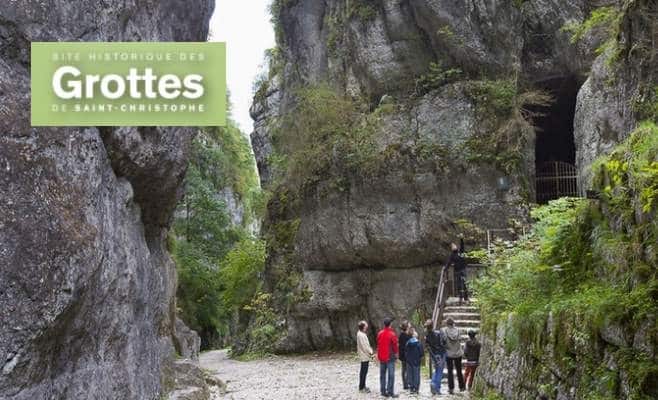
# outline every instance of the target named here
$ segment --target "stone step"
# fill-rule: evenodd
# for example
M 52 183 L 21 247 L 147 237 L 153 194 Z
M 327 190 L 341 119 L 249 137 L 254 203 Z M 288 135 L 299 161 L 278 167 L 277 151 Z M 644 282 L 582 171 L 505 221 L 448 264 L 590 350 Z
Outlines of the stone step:
M 466 328 L 479 327 L 480 325 L 480 321 L 478 320 L 454 320 L 454 323 L 455 327 L 460 328 Z M 445 324 L 445 319 L 444 322 Z
M 474 306 L 446 306 L 444 309 L 444 313 L 479 313 L 478 307 Z
M 471 313 L 471 312 L 467 313 L 463 312 L 446 312 L 442 315 L 444 319 L 451 318 L 454 320 L 475 320 L 480 321 L 481 316 L 480 315 L 480 314 L 475 312 Z

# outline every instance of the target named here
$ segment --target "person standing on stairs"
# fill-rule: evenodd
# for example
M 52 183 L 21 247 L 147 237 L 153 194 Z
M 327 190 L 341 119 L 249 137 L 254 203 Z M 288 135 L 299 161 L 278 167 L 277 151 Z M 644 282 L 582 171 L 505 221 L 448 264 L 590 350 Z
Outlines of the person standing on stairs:
M 465 384 L 462 372 L 462 365 L 461 361 L 464 354 L 461 346 L 459 329 L 454 326 L 454 321 L 451 317 L 446 320 L 447 327 L 445 329 L 445 333 L 447 341 L 446 351 L 447 357 L 448 381 L 449 393 L 453 394 L 455 385 L 454 384 L 454 369 L 456 369 L 459 388 L 460 392 L 465 391 Z
M 406 347 L 407 342 L 411 337 L 408 333 L 409 325 L 408 321 L 404 320 L 400 325 L 399 346 L 399 353 L 401 365 L 401 373 L 403 384 L 403 389 L 408 390 L 410 385 L 407 372 L 406 355 Z
M 464 254 L 465 250 L 463 234 L 460 234 L 460 244 L 459 248 L 455 243 L 451 243 L 451 254 L 448 262 L 448 266 L 453 265 L 454 271 L 454 276 L 458 292 L 459 292 L 459 303 L 461 306 L 462 301 L 469 302 L 468 290 L 466 284 L 466 260 Z
M 398 339 L 396 333 L 391 327 L 392 318 L 385 318 L 383 322 L 384 328 L 377 334 L 377 354 L 380 365 L 380 390 L 382 396 L 395 398 L 399 397 L 394 392 L 395 366 L 396 359 L 399 355 Z
M 471 389 L 475 372 L 479 364 L 479 361 L 481 345 L 476 338 L 476 332 L 470 328 L 468 331 L 469 340 L 465 343 L 464 356 L 466 358 L 465 367 L 465 381 L 466 385 L 469 390 Z
M 425 324 L 426 333 L 425 342 L 434 368 L 434 372 L 431 380 L 430 387 L 432 394 L 441 394 L 441 382 L 443 375 L 443 370 L 445 365 L 447 340 L 444 334 L 441 330 L 435 330 L 433 327 L 433 321 L 429 318 Z
M 357 342 L 357 352 L 360 362 L 359 385 L 359 392 L 369 393 L 370 389 L 366 387 L 366 379 L 369 366 L 369 362 L 374 353 L 370 345 L 368 337 L 366 333 L 368 326 L 367 321 L 361 321 L 358 323 Z

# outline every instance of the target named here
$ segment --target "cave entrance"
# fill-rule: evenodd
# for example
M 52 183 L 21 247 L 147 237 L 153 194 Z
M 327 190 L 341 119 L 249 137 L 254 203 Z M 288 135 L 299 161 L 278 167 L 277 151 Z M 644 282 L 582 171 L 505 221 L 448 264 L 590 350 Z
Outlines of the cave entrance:
M 574 77 L 560 77 L 537 82 L 536 87 L 545 91 L 553 97 L 554 101 L 550 106 L 538 107 L 533 110 L 536 114 L 532 120 L 536 131 L 535 152 L 536 199 L 537 203 L 544 204 L 551 200 L 567 196 L 578 196 L 579 192 L 575 162 L 574 121 L 577 94 L 581 83 Z

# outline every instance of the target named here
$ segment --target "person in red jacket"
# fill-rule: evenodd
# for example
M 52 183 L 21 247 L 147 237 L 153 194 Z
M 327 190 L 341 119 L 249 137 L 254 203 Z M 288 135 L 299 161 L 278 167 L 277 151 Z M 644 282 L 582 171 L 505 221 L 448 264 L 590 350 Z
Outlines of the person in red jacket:
M 385 327 L 377 334 L 377 354 L 380 365 L 380 388 L 382 396 L 396 398 L 399 396 L 394 394 L 395 362 L 399 355 L 398 339 L 396 333 L 391 327 L 392 318 L 385 318 L 383 322 Z

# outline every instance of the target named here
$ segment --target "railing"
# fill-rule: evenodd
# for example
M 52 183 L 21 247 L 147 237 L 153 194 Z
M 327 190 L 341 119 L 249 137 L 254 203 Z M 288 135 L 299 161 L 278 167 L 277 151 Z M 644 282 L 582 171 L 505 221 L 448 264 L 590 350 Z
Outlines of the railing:
M 565 162 L 554 161 L 544 163 L 539 167 L 536 173 L 536 199 L 538 203 L 544 203 L 554 199 L 567 196 L 578 197 L 580 194 L 578 190 L 577 173 L 575 166 Z
M 438 325 L 442 319 L 445 306 L 445 296 L 447 279 L 447 275 L 448 265 L 444 265 L 441 270 L 439 282 L 437 289 L 437 293 L 436 297 L 433 311 L 432 316 L 432 326 L 433 330 L 436 330 Z M 428 357 L 429 371 L 430 380 L 432 377 L 433 362 L 432 357 Z
M 445 297 L 447 274 L 447 265 L 444 265 L 441 271 L 438 288 L 433 311 L 432 317 L 433 329 L 436 330 L 438 324 L 441 320 L 443 313 L 445 305 Z

